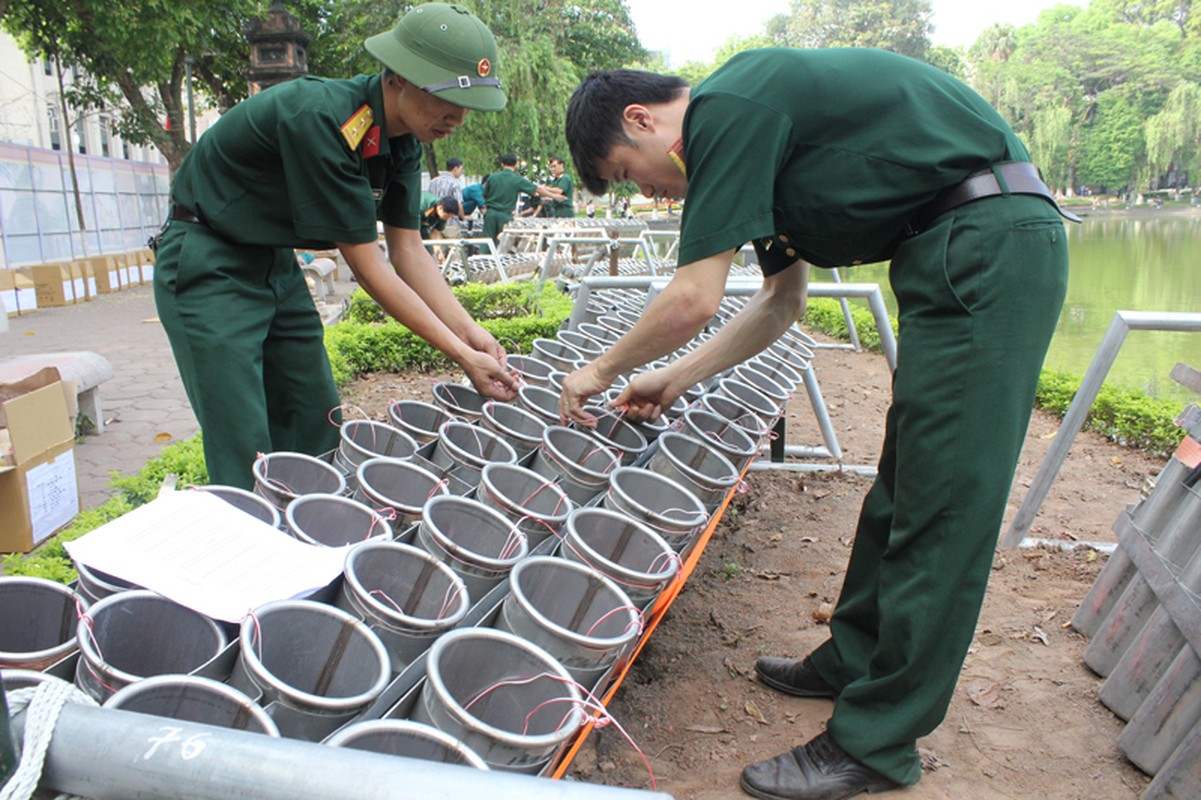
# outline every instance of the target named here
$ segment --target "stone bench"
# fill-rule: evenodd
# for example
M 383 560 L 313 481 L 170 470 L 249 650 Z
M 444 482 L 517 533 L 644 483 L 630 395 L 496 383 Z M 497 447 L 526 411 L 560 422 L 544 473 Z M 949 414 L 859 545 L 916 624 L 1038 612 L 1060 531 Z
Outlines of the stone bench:
M 334 281 L 334 274 L 337 268 L 337 263 L 331 258 L 318 257 L 307 263 L 300 262 L 300 265 L 306 276 L 313 278 L 320 299 L 326 300 L 336 294 L 336 289 Z
M 111 364 L 101 354 L 85 351 L 66 352 L 0 357 L 0 383 L 13 383 L 29 376 L 46 367 L 56 367 L 63 381 L 73 381 L 76 385 L 79 413 L 87 415 L 94 423 L 94 432 L 98 434 L 103 431 L 104 421 L 99 389 L 103 382 L 112 378 L 114 374 Z

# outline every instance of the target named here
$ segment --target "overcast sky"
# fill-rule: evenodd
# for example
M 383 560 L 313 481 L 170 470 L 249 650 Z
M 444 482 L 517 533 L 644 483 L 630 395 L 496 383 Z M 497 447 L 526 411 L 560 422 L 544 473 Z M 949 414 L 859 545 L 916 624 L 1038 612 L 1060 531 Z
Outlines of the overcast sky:
M 789 0 L 626 0 L 643 44 L 649 49 L 668 52 L 671 65 L 677 66 L 689 60 L 707 61 L 730 36 L 761 32 L 766 21 L 774 15 L 788 12 Z M 1006 0 L 1000 3 L 985 3 L 978 0 L 932 0 L 934 32 L 931 39 L 936 43 L 951 46 L 972 44 L 982 30 L 995 23 L 1010 23 L 1018 26 L 1034 22 L 1041 10 L 1063 3 L 1085 6 L 1088 0 Z

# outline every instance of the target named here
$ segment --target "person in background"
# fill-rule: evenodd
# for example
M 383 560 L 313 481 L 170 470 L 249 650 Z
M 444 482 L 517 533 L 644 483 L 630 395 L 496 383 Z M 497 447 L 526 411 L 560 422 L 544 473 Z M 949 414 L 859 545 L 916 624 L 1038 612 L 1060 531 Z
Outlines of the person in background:
M 422 192 L 422 210 L 420 220 L 420 233 L 423 240 L 446 238 L 445 233 L 448 221 L 460 219 L 461 209 L 454 195 L 439 197 L 428 192 Z M 445 246 L 432 246 L 430 250 L 438 264 L 443 264 L 448 255 L 449 248 Z
M 559 189 L 565 199 L 551 201 L 545 204 L 546 210 L 544 215 L 556 218 L 575 218 L 575 210 L 573 202 L 574 196 L 574 188 L 572 178 L 565 173 L 565 164 L 562 158 L 553 155 L 549 161 L 550 168 L 554 177 L 547 185 Z
M 496 74 L 498 55 L 495 39 L 481 21 L 461 7 L 429 2 L 406 13 L 393 29 L 366 39 L 366 50 L 382 64 L 382 72 L 343 80 L 303 77 L 274 86 L 237 104 L 197 141 L 173 178 L 171 210 L 156 253 L 155 300 L 193 409 L 202 428 L 210 481 L 250 489 L 255 454 L 275 451 L 326 452 L 338 444 L 339 399 L 323 343 L 324 331 L 293 250 L 337 248 L 359 283 L 390 314 L 461 367 L 478 391 L 501 401 L 514 398 L 515 382 L 504 366 L 505 351 L 458 303 L 420 239 L 421 145 L 452 134 L 471 110 L 501 111 L 507 100 Z M 387 253 L 378 244 L 377 221 L 382 221 Z
M 460 205 L 453 195 L 441 197 L 427 192 L 422 192 L 422 208 L 420 218 L 420 232 L 423 240 L 444 238 L 444 232 L 449 221 L 460 217 Z
M 482 183 L 476 183 L 465 186 L 462 191 L 462 212 L 465 217 L 472 216 L 477 209 L 483 214 L 484 206 L 484 195 Z
M 485 178 L 483 184 L 485 213 L 484 226 L 484 235 L 498 243 L 500 234 L 506 224 L 512 220 L 517 206 L 518 197 L 521 193 L 534 194 L 547 199 L 562 199 L 563 195 L 559 190 L 539 185 L 515 172 L 518 160 L 515 154 L 506 154 L 499 157 L 501 169 Z
M 449 158 L 445 163 L 447 168 L 429 182 L 426 191 L 438 197 L 453 196 L 460 208 L 463 204 L 463 194 L 461 180 L 463 172 L 463 161 L 458 158 Z
M 1040 369 L 1059 315 L 1067 284 L 1067 237 L 1055 201 L 1010 126 L 977 93 L 939 69 L 896 54 L 870 49 L 766 49 L 738 53 L 694 89 L 677 77 L 625 70 L 592 73 L 570 99 L 565 132 L 582 182 L 595 195 L 612 183 L 634 181 L 646 197 L 683 198 L 678 269 L 629 333 L 591 363 L 564 378 L 559 410 L 563 421 L 596 424 L 583 405 L 621 376 L 692 341 L 719 308 L 734 254 L 751 240 L 765 279 L 759 292 L 708 341 L 662 368 L 637 374 L 612 403 L 634 420 L 656 417 L 688 388 L 749 358 L 777 339 L 805 310 L 809 264 L 833 268 L 890 259 L 899 323 L 897 362 L 877 477 L 864 501 L 844 582 L 825 642 L 803 658 L 760 657 L 755 670 L 763 684 L 793 696 L 834 700 L 831 719 L 806 743 L 743 769 L 740 784 L 749 795 L 770 800 L 834 800 L 916 784 L 923 773 L 916 743 L 942 722 L 975 631 L 1006 501 L 1031 412 Z M 795 629 L 795 612 L 778 621 L 782 632 Z

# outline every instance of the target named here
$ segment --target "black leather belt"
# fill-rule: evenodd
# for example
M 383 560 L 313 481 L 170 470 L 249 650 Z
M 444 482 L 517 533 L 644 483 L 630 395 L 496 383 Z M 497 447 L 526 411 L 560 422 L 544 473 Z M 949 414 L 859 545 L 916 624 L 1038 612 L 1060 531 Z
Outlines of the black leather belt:
M 172 220 L 205 225 L 206 223 L 189 210 L 181 206 L 172 204 L 169 218 Z
M 953 209 L 983 198 L 1007 194 L 1035 195 L 1047 199 L 1061 216 L 1073 222 L 1081 222 L 1079 218 L 1059 207 L 1052 194 L 1041 178 L 1036 167 L 1030 162 L 1007 162 L 974 172 L 957 185 L 945 189 L 932 201 L 918 211 L 906 227 L 906 233 L 911 236 L 926 229 L 935 218 Z M 997 176 L 998 172 L 1004 183 L 1004 188 Z

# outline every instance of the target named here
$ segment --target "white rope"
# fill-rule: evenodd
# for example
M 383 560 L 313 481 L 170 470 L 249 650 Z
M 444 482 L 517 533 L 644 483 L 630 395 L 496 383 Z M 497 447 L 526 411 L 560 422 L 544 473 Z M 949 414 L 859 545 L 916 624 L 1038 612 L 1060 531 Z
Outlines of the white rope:
M 0 788 L 0 800 L 31 800 L 42 775 L 46 755 L 56 723 L 63 707 L 69 702 L 97 706 L 95 700 L 78 689 L 72 684 L 59 679 L 50 679 L 35 686 L 6 693 L 10 714 L 14 716 L 24 710 L 26 715 L 20 760 L 17 769 L 6 784 Z

